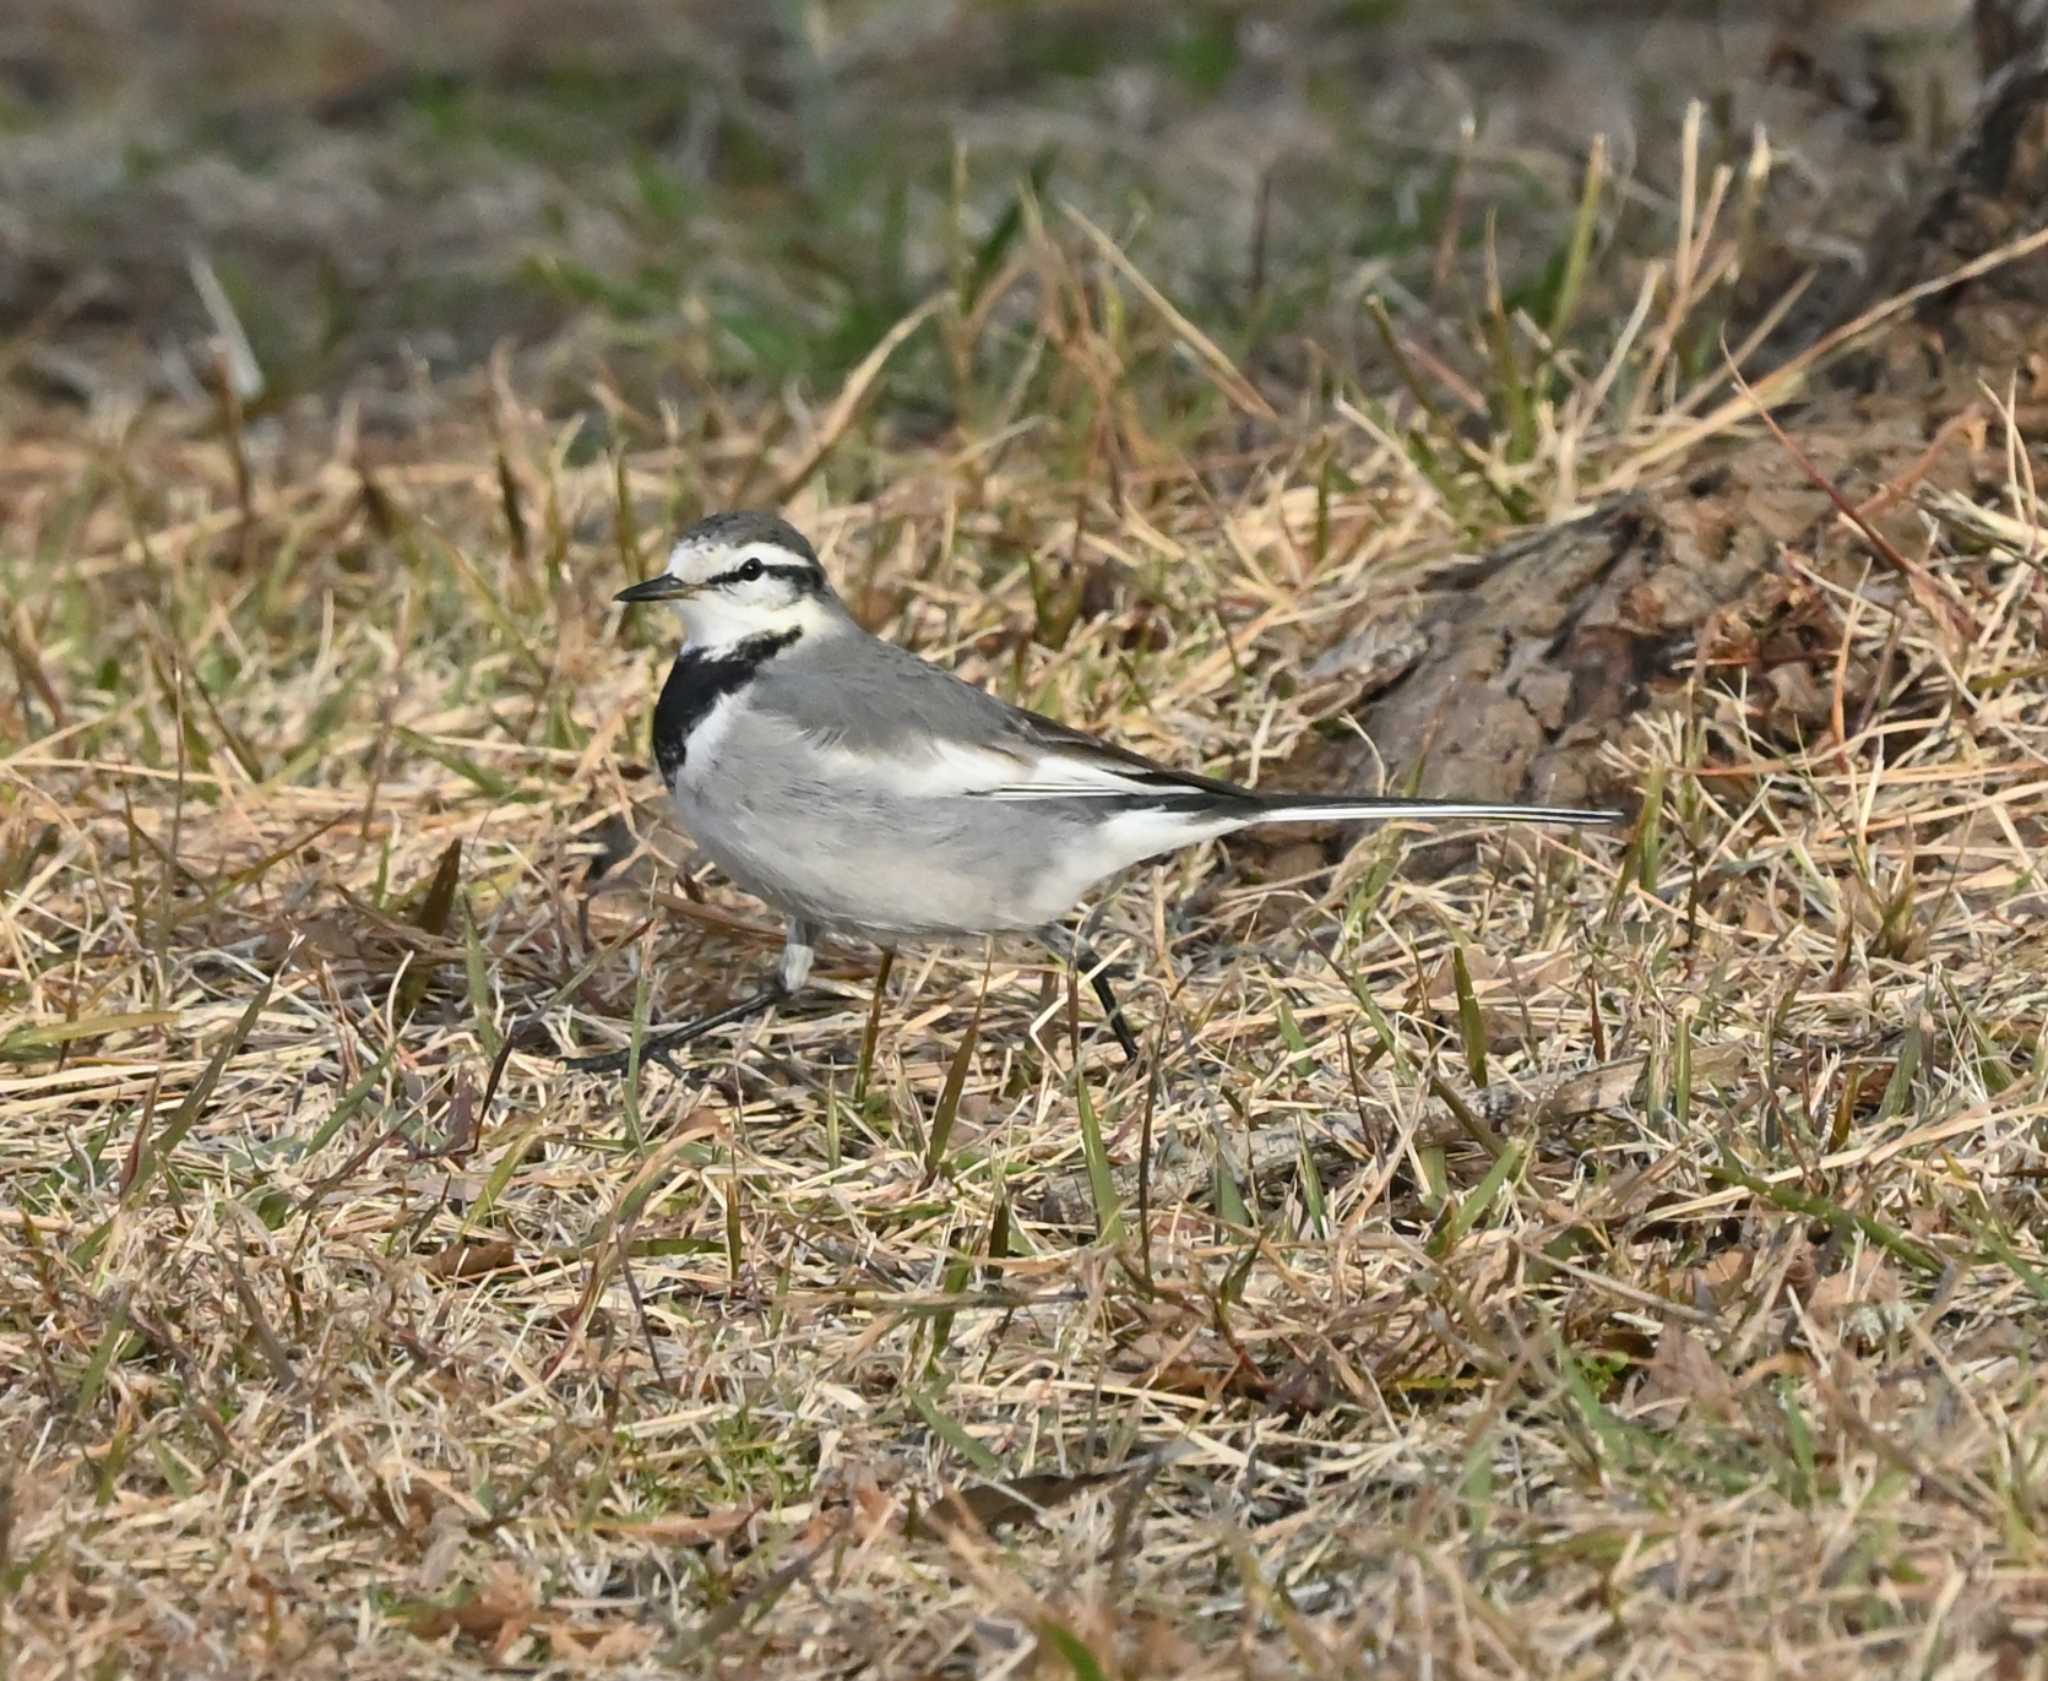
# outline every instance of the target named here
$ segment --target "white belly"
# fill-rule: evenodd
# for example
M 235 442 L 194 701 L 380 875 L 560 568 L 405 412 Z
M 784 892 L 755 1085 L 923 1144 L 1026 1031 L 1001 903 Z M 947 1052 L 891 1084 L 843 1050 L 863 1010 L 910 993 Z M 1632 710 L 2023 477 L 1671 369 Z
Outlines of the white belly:
M 881 942 L 1039 929 L 1057 920 L 1104 877 L 1149 856 L 1236 826 L 1145 812 L 1108 816 L 1090 800 L 993 800 L 928 788 L 849 755 L 824 752 L 724 698 L 692 733 L 671 791 L 677 818 L 704 854 L 738 885 L 788 915 Z

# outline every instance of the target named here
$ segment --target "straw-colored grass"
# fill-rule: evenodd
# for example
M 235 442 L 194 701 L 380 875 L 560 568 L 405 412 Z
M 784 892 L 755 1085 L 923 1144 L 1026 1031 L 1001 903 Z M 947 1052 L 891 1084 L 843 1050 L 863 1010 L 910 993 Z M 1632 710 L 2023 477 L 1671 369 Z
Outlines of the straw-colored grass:
M 729 996 L 773 956 L 775 919 L 692 865 L 641 765 L 669 630 L 607 605 L 706 495 L 778 490 L 868 624 L 1029 704 L 1185 765 L 1278 785 L 1358 698 L 1304 672 L 1369 620 L 1398 624 L 1442 566 L 1531 511 L 1582 508 L 1587 486 L 1663 483 L 1755 426 L 1724 379 L 1677 380 L 1686 323 L 1719 307 L 1730 273 L 1727 181 L 1699 170 L 1681 248 L 1588 356 L 1547 363 L 1519 452 L 1379 391 L 1272 412 L 1223 347 L 1091 229 L 1033 205 L 989 295 L 921 325 L 992 378 L 973 424 L 928 442 L 872 418 L 893 371 L 878 361 L 794 411 L 751 394 L 707 437 L 619 405 L 615 455 L 578 446 L 502 379 L 448 385 L 416 431 L 358 457 L 343 440 L 165 408 L 117 435 L 18 434 L 6 455 L 7 748 L 0 762 L 0 1448 L 0 1663 L 11 1676 L 541 1673 L 1998 1677 L 2038 1674 L 2048 1609 L 2043 1543 L 2043 819 L 2048 817 L 2048 592 L 2027 440 L 1999 419 L 1955 435 L 1980 489 L 1926 493 L 1912 577 L 1833 521 L 1778 571 L 1833 642 L 1779 679 L 1704 645 L 1600 763 L 1641 815 L 1617 835 L 1486 837 L 1444 871 L 1419 831 L 1361 835 L 1336 857 L 1248 842 L 1186 853 L 1121 885 L 1099 923 L 1152 1061 L 1127 1068 L 1087 994 L 1024 950 L 903 952 L 877 1002 L 874 953 L 830 950 L 816 992 L 772 1021 L 621 1081 L 557 1064 Z M 1540 362 L 1535 324 L 1504 316 L 1503 382 Z

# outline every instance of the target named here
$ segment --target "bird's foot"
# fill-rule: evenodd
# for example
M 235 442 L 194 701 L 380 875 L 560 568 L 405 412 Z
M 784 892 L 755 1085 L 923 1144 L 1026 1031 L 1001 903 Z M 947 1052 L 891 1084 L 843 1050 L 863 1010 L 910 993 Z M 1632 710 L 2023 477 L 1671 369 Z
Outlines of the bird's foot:
M 685 1046 L 709 1031 L 761 1014 L 789 997 L 789 989 L 778 980 L 760 991 L 732 1005 L 676 1027 L 644 1036 L 637 1052 L 640 1063 L 657 1062 L 679 1079 L 684 1071 L 676 1054 Z M 563 1065 L 584 1073 L 601 1075 L 625 1072 L 636 1053 L 631 1045 L 615 1051 L 560 1059 Z

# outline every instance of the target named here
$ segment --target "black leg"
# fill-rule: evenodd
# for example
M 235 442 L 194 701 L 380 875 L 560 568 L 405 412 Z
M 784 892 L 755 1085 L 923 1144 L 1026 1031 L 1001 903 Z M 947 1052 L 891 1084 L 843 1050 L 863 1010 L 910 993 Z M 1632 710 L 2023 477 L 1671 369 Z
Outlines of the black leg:
M 674 1053 L 707 1032 L 762 1014 L 795 995 L 806 982 L 813 962 L 816 930 L 792 918 L 777 970 L 766 986 L 731 1005 L 642 1039 L 641 1062 L 657 1061 L 674 1074 L 681 1075 Z M 624 1072 L 632 1056 L 629 1049 L 589 1056 L 562 1059 L 565 1065 L 590 1073 Z
M 787 999 L 790 993 L 778 977 L 767 986 L 730 1006 L 644 1038 L 640 1050 L 641 1063 L 658 1062 L 680 1076 L 674 1054 L 688 1043 L 710 1031 L 761 1014 Z M 583 1072 L 596 1074 L 624 1072 L 631 1058 L 630 1048 L 613 1052 L 563 1059 L 565 1065 Z
M 1057 928 L 1044 931 L 1040 937 L 1047 947 L 1087 977 L 1106 1014 L 1111 1029 L 1128 1061 L 1137 1063 L 1141 1056 L 1140 1046 L 1123 1013 L 1109 981 L 1107 964 L 1081 934 Z

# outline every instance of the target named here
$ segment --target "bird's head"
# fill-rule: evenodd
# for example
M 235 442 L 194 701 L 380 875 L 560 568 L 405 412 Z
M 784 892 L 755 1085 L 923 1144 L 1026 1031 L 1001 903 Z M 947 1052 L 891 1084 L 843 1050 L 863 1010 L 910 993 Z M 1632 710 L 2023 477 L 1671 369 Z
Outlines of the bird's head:
M 672 546 L 665 571 L 617 594 L 620 603 L 669 602 L 681 613 L 688 643 L 709 649 L 729 647 L 761 635 L 814 631 L 836 622 L 840 615 L 823 570 L 808 539 L 778 516 L 757 512 L 729 512 L 708 516 L 683 531 Z

